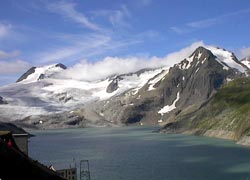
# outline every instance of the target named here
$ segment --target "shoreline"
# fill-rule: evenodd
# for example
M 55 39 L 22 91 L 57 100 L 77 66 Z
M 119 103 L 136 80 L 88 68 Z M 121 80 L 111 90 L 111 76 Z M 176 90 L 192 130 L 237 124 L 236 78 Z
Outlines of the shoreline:
M 192 135 L 209 137 L 222 139 L 229 140 L 233 141 L 236 145 L 237 144 L 247 147 L 250 147 L 250 137 L 246 136 L 242 136 L 240 139 L 236 139 L 236 136 L 234 132 L 233 131 L 217 130 L 212 130 L 192 129 L 188 130 L 184 129 L 180 129 L 176 130 L 171 129 L 165 130 L 167 129 L 161 129 L 160 125 L 158 128 L 160 129 L 154 131 L 154 132 L 170 134 L 183 134 Z M 34 131 L 39 130 L 37 131 L 49 130 L 53 131 L 54 130 L 76 129 L 87 128 L 110 128 L 129 127 L 133 126 L 137 127 L 141 127 L 141 125 L 137 125 L 139 124 L 135 125 L 129 125 L 109 126 L 99 126 L 93 127 L 95 126 L 83 127 L 70 127 L 54 128 L 24 128 L 25 130 L 30 131 Z M 157 127 L 155 126 L 150 126 L 155 128 Z
M 250 137 L 246 136 L 243 136 L 238 139 L 236 139 L 236 136 L 234 132 L 233 131 L 217 130 L 205 130 L 199 129 L 183 130 L 175 131 L 175 132 L 171 130 L 170 131 L 162 129 L 160 129 L 159 132 L 168 134 L 166 133 L 172 134 L 170 133 L 177 134 L 184 134 L 191 135 L 202 136 L 215 138 L 229 140 L 233 141 L 236 144 L 241 145 L 246 147 L 250 147 Z

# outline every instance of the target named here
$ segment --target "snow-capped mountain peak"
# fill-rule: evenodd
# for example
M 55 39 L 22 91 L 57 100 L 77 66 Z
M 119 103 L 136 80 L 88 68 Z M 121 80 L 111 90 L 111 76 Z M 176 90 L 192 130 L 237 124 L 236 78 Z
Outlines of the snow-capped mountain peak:
M 64 65 L 60 63 L 58 64 L 54 64 L 41 67 L 33 67 L 31 68 L 19 78 L 16 82 L 28 83 L 35 82 L 42 79 L 50 77 L 57 73 L 62 71 L 63 70 L 67 69 L 68 68 Z
M 197 66 L 198 68 L 198 64 L 202 64 L 210 57 L 214 56 L 216 61 L 222 66 L 224 70 L 234 69 L 242 73 L 248 74 L 247 72 L 249 71 L 250 62 L 246 61 L 244 61 L 240 62 L 233 53 L 224 49 L 216 47 L 211 46 L 208 46 L 204 47 L 198 47 L 189 57 L 185 59 L 181 62 L 178 65 L 180 69 L 188 69 L 194 67 L 192 66 Z M 249 65 L 246 64 L 248 64 L 249 62 Z
M 107 113 L 116 119 L 122 118 L 124 116 L 129 117 L 128 122 L 138 121 L 141 117 L 148 113 L 148 109 L 153 107 L 156 113 L 151 112 L 149 119 L 157 119 L 160 113 L 162 117 L 177 111 L 180 106 L 185 107 L 197 102 L 202 102 L 212 95 L 222 84 L 228 82 L 226 80 L 248 75 L 245 72 L 250 70 L 230 52 L 223 49 L 212 47 L 199 47 L 188 57 L 171 67 L 164 67 L 153 69 L 143 69 L 139 71 L 125 74 L 119 74 L 107 77 L 102 77 L 98 80 L 87 81 L 71 77 L 68 78 L 60 75 L 68 71 L 64 65 L 60 64 L 55 64 L 42 67 L 32 67 L 18 79 L 17 83 L 8 85 L 0 88 L 0 94 L 7 103 L 0 108 L 0 115 L 13 120 L 24 118 L 28 116 L 46 114 L 50 113 L 71 111 L 78 108 L 87 108 L 91 115 L 90 120 L 94 116 L 103 119 L 105 115 L 98 115 Z M 148 108 L 144 103 L 149 103 Z M 145 112 L 137 114 L 143 110 Z M 85 115 L 89 115 L 87 111 Z

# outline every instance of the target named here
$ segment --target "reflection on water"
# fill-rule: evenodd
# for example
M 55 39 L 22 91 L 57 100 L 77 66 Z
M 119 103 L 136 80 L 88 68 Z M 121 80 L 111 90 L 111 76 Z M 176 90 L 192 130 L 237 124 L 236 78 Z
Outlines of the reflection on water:
M 216 179 L 225 180 L 250 179 L 250 149 L 237 145 L 230 141 L 212 138 L 183 135 L 153 133 L 154 127 L 122 127 L 118 128 L 93 128 L 77 129 L 55 130 L 37 131 L 31 132 L 37 136 L 30 138 L 30 156 L 38 160 L 47 165 L 54 164 L 56 168 L 67 168 L 74 158 L 78 161 L 82 159 L 88 159 L 90 162 L 90 168 L 92 180 L 183 180 L 196 180 L 208 179 L 206 180 Z

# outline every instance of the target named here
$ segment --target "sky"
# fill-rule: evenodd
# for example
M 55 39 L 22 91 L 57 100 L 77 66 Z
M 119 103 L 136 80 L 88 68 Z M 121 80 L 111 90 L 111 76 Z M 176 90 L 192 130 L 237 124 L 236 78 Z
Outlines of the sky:
M 215 45 L 234 52 L 239 59 L 250 55 L 249 29 L 250 25 L 250 0 L 211 0 L 207 1 L 195 0 L 113 0 L 1 0 L 0 4 L 0 85 L 12 83 L 32 66 L 41 66 L 56 63 L 62 63 L 69 67 L 71 72 L 76 68 L 75 74 L 88 69 L 82 74 L 91 74 L 95 77 L 95 72 L 105 70 L 104 75 L 111 73 L 110 70 L 115 68 L 115 72 L 125 72 L 132 71 L 147 67 L 156 67 L 168 64 L 175 59 L 181 60 L 198 46 L 203 45 Z

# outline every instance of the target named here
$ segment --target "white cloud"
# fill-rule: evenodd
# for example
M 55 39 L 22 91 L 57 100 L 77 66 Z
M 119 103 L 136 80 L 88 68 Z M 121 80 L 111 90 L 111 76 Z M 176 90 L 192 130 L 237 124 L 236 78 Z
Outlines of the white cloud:
M 0 50 L 0 74 L 2 78 L 2 75 L 6 75 L 5 77 L 7 77 L 7 75 L 14 75 L 12 74 L 22 73 L 26 71 L 30 66 L 31 65 L 27 62 L 19 59 L 18 60 L 20 53 L 21 52 L 16 50 L 14 51 L 7 52 Z
M 134 0 L 133 3 L 133 5 L 137 8 L 143 8 L 148 6 L 152 4 L 153 2 L 153 0 Z
M 170 30 L 178 34 L 183 34 L 189 32 L 184 28 L 174 27 L 170 27 Z
M 21 53 L 19 51 L 15 51 L 7 52 L 0 50 L 0 59 L 3 59 L 16 57 Z
M 86 16 L 82 13 L 77 11 L 75 7 L 77 5 L 74 3 L 63 1 L 58 1 L 60 2 L 49 4 L 48 6 L 48 10 L 55 13 L 59 14 L 65 17 L 70 19 L 75 22 L 80 24 L 89 29 L 94 30 L 100 30 L 100 27 L 96 24 L 90 21 L 87 16 Z
M 105 53 L 108 51 L 113 50 L 119 50 L 124 47 L 141 42 L 137 39 L 117 40 L 111 39 L 113 38 L 107 35 L 93 34 L 89 34 L 87 35 L 78 35 L 67 38 L 64 40 L 72 41 L 71 43 L 72 45 L 57 47 L 48 52 L 44 52 L 36 55 L 35 59 L 37 59 L 37 62 L 43 63 L 69 61 L 73 61 L 78 60 L 83 58 L 87 58 Z
M 129 18 L 132 17 L 131 14 L 126 5 L 122 5 L 120 9 L 112 10 L 107 9 L 103 9 L 99 10 L 91 11 L 91 13 L 96 19 L 96 17 L 101 18 L 105 20 L 108 20 L 110 24 L 114 27 L 130 28 L 131 26 L 129 22 Z
M 9 35 L 10 32 L 12 28 L 11 24 L 1 23 L 0 21 L 0 39 L 6 37 L 8 35 Z
M 188 23 L 187 22 L 187 26 L 194 28 L 198 28 L 197 29 L 209 27 L 217 24 L 221 22 L 222 21 L 222 17 L 215 17 L 217 18 L 205 19 L 198 21 L 196 21 Z
M 250 47 L 243 47 L 245 48 L 240 49 L 240 56 L 239 54 L 240 58 L 249 57 L 250 55 Z
M 74 58 L 74 56 L 78 56 L 78 58 L 80 58 L 88 56 L 90 52 L 93 53 L 93 52 L 97 53 L 97 49 L 101 50 L 100 49 L 101 47 L 106 45 L 109 43 L 110 39 L 109 37 L 102 35 L 95 34 L 91 34 L 84 36 L 85 35 L 71 36 L 69 37 L 64 40 L 72 41 L 72 45 L 57 47 L 48 52 L 41 53 L 37 55 L 37 57 L 38 61 L 44 63 L 60 61 L 64 60 L 68 58 Z
M 152 0 L 140 0 L 141 4 L 145 6 L 147 6 L 151 4 L 152 2 Z
M 121 74 L 133 72 L 146 68 L 156 68 L 166 66 L 171 66 L 179 62 L 190 55 L 196 48 L 200 46 L 204 46 L 204 43 L 201 41 L 194 43 L 187 47 L 182 49 L 179 51 L 171 53 L 162 58 L 156 57 L 145 58 L 137 57 L 129 57 L 125 58 L 113 57 L 107 57 L 102 60 L 95 63 L 88 62 L 87 60 L 84 60 L 74 66 L 63 72 L 60 76 L 66 78 L 71 78 L 88 81 L 97 80 L 116 74 Z
M 184 48 L 179 51 L 168 54 L 164 59 L 164 61 L 168 62 L 166 64 L 171 66 L 177 63 L 179 63 L 179 62 L 192 54 L 194 50 L 200 46 L 207 46 L 202 42 L 204 41 L 198 41 L 191 44 L 191 45 Z
M 215 17 L 211 18 L 203 19 L 196 21 L 189 22 L 180 27 L 178 27 L 174 26 L 170 27 L 170 31 L 171 30 L 178 34 L 182 34 L 191 32 L 196 30 L 199 29 L 210 27 L 220 24 L 224 22 L 230 18 L 236 16 L 248 13 L 250 13 L 250 9 L 242 9 L 237 11 L 228 13 Z
M 0 72 L 1 76 L 3 74 L 11 74 L 22 73 L 26 71 L 30 66 L 31 65 L 27 62 L 22 60 L 4 61 L 1 61 L 0 59 Z
M 70 35 L 64 34 L 55 37 L 60 40 L 61 44 L 56 47 L 49 47 L 48 51 L 36 54 L 32 59 L 36 59 L 36 61 L 43 64 L 46 63 L 67 61 L 67 62 L 92 57 L 96 55 L 101 55 L 111 50 L 114 52 L 120 51 L 128 46 L 133 44 L 140 43 L 147 38 L 152 38 L 157 36 L 157 33 L 153 31 L 146 31 L 142 33 L 130 35 L 126 34 L 117 34 L 117 32 L 110 29 L 106 29 L 102 27 L 97 24 L 92 23 L 86 16 L 77 9 L 76 4 L 70 2 L 62 1 L 58 1 L 55 3 L 46 3 L 46 7 L 47 7 L 49 11 L 59 14 L 91 29 L 96 31 L 91 33 L 87 32 L 82 32 L 78 34 L 74 35 Z M 103 9 L 90 12 L 92 16 L 91 20 L 94 21 L 99 22 L 97 18 L 103 18 L 110 23 L 113 27 L 125 29 L 126 28 L 130 28 L 129 18 L 132 16 L 126 5 L 121 5 L 119 9 L 111 10 L 107 10 Z
M 111 13 L 109 17 L 109 19 L 112 25 L 116 27 L 116 26 L 123 27 L 131 27 L 129 23 L 128 22 L 127 20 L 126 22 L 126 18 L 130 17 L 131 15 L 129 11 L 125 5 L 123 5 L 120 10 L 116 10 Z

